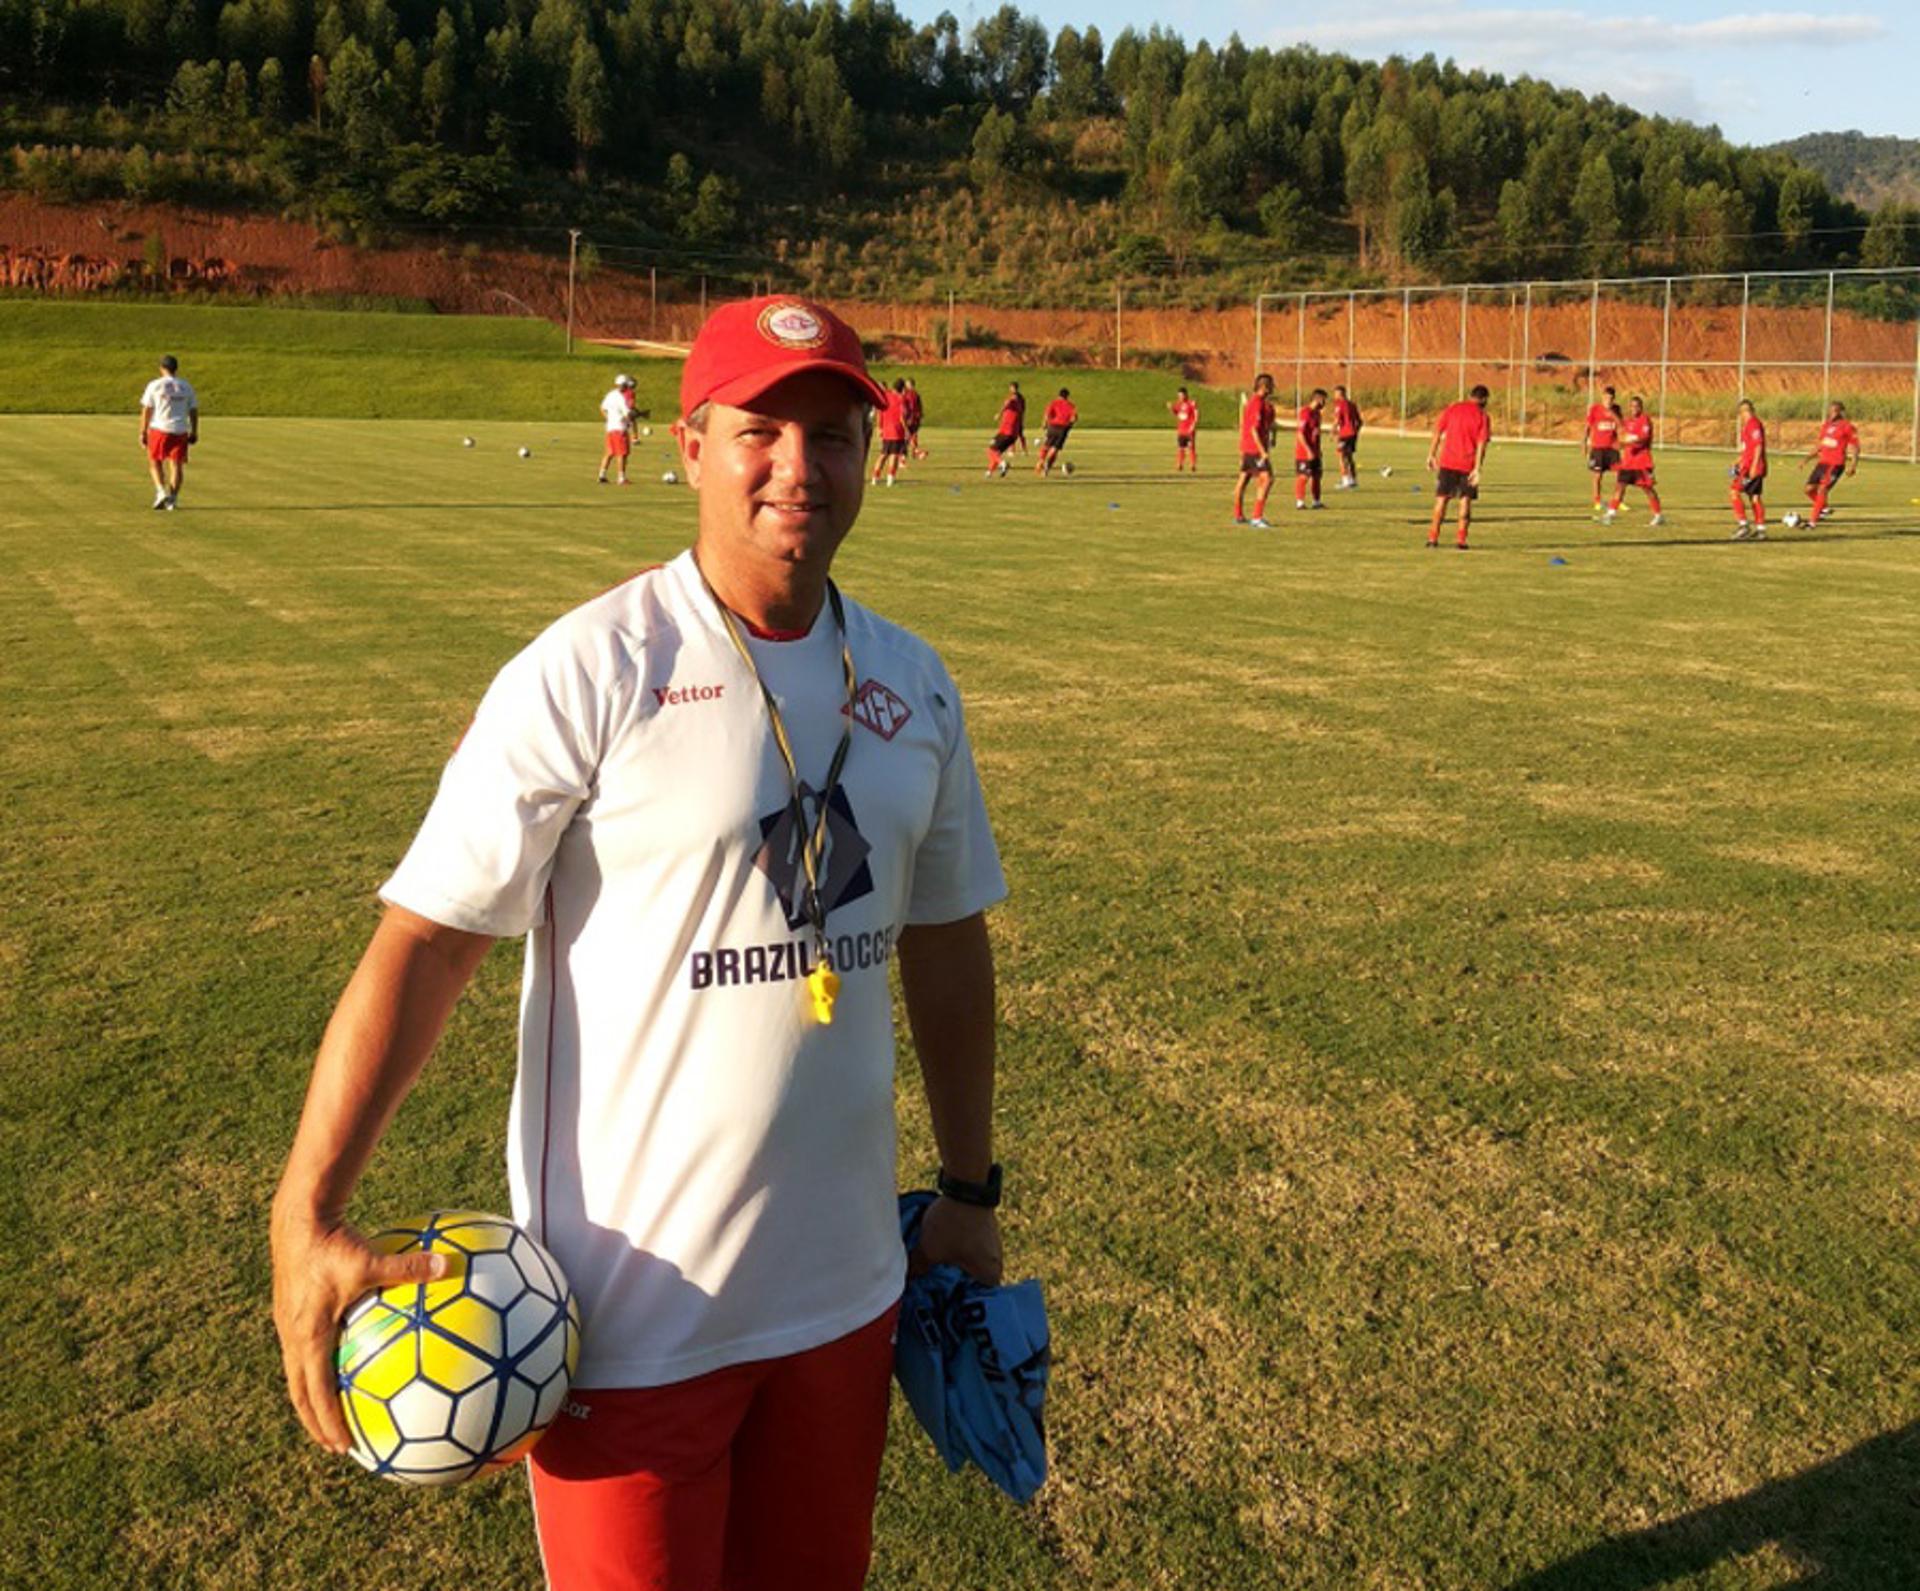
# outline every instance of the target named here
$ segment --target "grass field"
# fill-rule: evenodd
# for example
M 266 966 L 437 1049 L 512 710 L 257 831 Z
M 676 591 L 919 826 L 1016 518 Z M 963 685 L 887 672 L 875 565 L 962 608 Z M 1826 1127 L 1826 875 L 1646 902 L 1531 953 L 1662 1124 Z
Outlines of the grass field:
M 1473 554 L 1420 550 L 1426 495 L 1409 445 L 1370 447 L 1361 490 L 1263 535 L 1228 525 L 1224 449 L 1201 482 L 1172 479 L 1165 437 L 1078 434 L 1073 479 L 981 481 L 973 426 L 869 505 L 840 568 L 847 589 L 935 641 L 962 683 L 1013 894 L 995 916 L 1003 991 L 1001 1134 L 1011 1271 L 1045 1279 L 1056 1334 L 1051 1483 L 1028 1511 L 942 1469 L 902 1419 L 883 1476 L 874 1585 L 884 1591 L 1033 1588 L 1891 1588 L 1913 1584 L 1920 1553 L 1920 1029 L 1916 711 L 1920 709 L 1920 472 L 1869 465 L 1823 533 L 1729 546 L 1720 459 L 1668 460 L 1669 526 L 1588 524 L 1582 468 L 1569 450 L 1497 449 Z M 686 543 L 694 501 L 660 485 L 657 441 L 632 492 L 594 489 L 592 426 L 209 420 L 181 514 L 151 514 L 129 418 L 0 418 L 0 777 L 0 1229 L 5 1241 L 1 1584 L 37 1588 L 537 1585 L 525 1487 L 515 1478 L 434 1497 L 379 1484 L 305 1446 L 283 1401 L 267 1308 L 266 1208 L 324 1017 L 373 924 L 372 892 L 406 842 L 489 675 L 549 618 Z M 502 1149 L 519 960 L 496 951 L 361 1189 L 366 1219 L 431 1203 L 505 1204 Z M 931 1153 L 914 1089 L 902 1089 L 903 1178 L 922 1179 Z
M 620 370 L 635 376 L 637 408 L 663 421 L 676 414 L 680 362 L 577 342 L 569 356 L 563 330 L 543 320 L 274 308 L 0 299 L 0 345 L 8 354 L 8 380 L 0 389 L 0 413 L 137 414 L 140 394 L 162 352 L 175 352 L 210 417 L 511 419 L 542 423 L 596 419 L 599 398 Z M 1009 379 L 1019 379 L 1031 400 L 1034 420 L 1055 388 L 1068 385 L 1089 422 L 1111 427 L 1161 426 L 1180 377 L 1163 371 L 937 366 L 874 367 L 884 379 L 912 375 L 927 400 L 930 416 L 990 436 Z M 1237 393 L 1195 388 L 1205 423 L 1227 438 L 1237 421 Z

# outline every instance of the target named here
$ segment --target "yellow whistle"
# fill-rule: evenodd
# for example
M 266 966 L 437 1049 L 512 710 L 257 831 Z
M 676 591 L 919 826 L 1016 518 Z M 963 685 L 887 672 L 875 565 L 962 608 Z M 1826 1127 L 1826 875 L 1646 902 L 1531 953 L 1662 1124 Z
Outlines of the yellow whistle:
M 821 1025 L 830 1025 L 833 1019 L 834 1003 L 841 985 L 841 980 L 832 968 L 823 963 L 815 967 L 809 974 L 806 981 L 811 998 L 814 1017 Z

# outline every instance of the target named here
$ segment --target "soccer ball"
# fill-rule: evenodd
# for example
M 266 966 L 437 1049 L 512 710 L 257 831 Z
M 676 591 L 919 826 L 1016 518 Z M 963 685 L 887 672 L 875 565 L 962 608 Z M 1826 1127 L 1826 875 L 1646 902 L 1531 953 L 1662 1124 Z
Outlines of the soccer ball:
M 531 457 L 531 449 L 523 445 L 518 450 L 518 456 L 524 459 Z
M 1782 522 L 1787 528 L 1796 528 L 1802 523 L 1801 516 L 1791 510 L 1783 515 Z
M 1072 461 L 1066 461 L 1063 466 L 1064 473 L 1069 476 L 1073 475 L 1075 467 Z
M 1391 478 L 1393 471 L 1392 466 L 1383 466 L 1380 472 L 1382 478 Z
M 670 486 L 677 484 L 678 480 L 676 472 L 669 470 L 663 474 L 662 479 L 663 483 Z
M 463 438 L 463 446 L 467 448 L 473 448 L 475 445 L 475 438 L 468 436 Z
M 421 1485 L 449 1485 L 516 1462 L 527 1453 L 559 1412 L 577 1366 L 581 1331 L 578 1303 L 557 1264 L 530 1236 L 505 1218 L 468 1211 L 442 1211 L 385 1229 L 368 1240 L 379 1253 L 433 1252 L 448 1257 L 449 1274 L 436 1282 L 399 1284 L 365 1294 L 342 1320 L 336 1358 L 338 1390 L 357 1462 L 377 1475 Z
M 650 438 L 652 433 L 650 425 L 642 425 L 640 434 L 644 438 Z

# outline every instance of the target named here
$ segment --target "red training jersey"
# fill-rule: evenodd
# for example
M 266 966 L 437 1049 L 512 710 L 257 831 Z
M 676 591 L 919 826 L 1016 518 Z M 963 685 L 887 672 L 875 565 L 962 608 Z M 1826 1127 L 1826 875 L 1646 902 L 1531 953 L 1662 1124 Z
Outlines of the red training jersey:
M 1763 423 L 1757 415 L 1744 421 L 1740 433 L 1740 450 L 1737 468 L 1741 476 L 1750 479 L 1763 476 L 1767 470 L 1766 431 Z
M 1859 440 L 1856 428 L 1850 420 L 1844 418 L 1827 422 L 1821 430 L 1819 440 L 1819 462 L 1832 466 L 1844 465 L 1849 450 L 1858 450 Z
M 998 434 L 1008 436 L 1016 435 L 1021 424 L 1021 410 L 1016 405 L 1013 399 L 1009 398 L 1003 405 L 998 422 Z
M 909 389 L 903 394 L 904 402 L 904 417 L 909 427 L 917 426 L 922 420 L 924 411 L 923 400 L 917 389 Z
M 1335 412 L 1335 427 L 1338 437 L 1343 440 L 1356 439 L 1362 427 L 1361 416 L 1356 404 L 1349 398 L 1336 398 L 1334 402 Z
M 1182 400 L 1176 400 L 1172 407 L 1178 434 L 1182 437 L 1191 437 L 1197 425 L 1198 413 L 1197 405 L 1190 397 Z
M 1618 447 L 1621 417 L 1610 405 L 1597 403 L 1590 406 L 1586 418 L 1586 444 L 1589 449 L 1613 450 Z
M 904 392 L 889 391 L 884 405 L 879 411 L 880 436 L 883 441 L 906 441 L 906 401 Z
M 1241 453 L 1254 456 L 1270 446 L 1275 422 L 1275 411 L 1271 400 L 1258 391 L 1248 395 L 1242 410 L 1240 434 Z
M 1491 428 L 1486 411 L 1474 400 L 1462 400 L 1451 405 L 1442 413 L 1437 429 L 1439 434 L 1436 461 L 1439 468 L 1462 473 L 1469 473 L 1478 467 L 1480 446 L 1490 440 Z
M 1295 456 L 1296 461 L 1311 461 L 1319 459 L 1321 450 L 1321 422 L 1319 413 L 1310 404 L 1298 410 L 1297 421 Z
M 1077 421 L 1077 411 L 1068 399 L 1056 398 L 1049 403 L 1045 413 L 1045 423 L 1048 427 L 1061 426 L 1070 426 Z
M 1647 470 L 1653 468 L 1653 446 L 1654 424 L 1652 415 L 1643 413 L 1627 417 L 1621 424 L 1621 466 L 1626 469 Z

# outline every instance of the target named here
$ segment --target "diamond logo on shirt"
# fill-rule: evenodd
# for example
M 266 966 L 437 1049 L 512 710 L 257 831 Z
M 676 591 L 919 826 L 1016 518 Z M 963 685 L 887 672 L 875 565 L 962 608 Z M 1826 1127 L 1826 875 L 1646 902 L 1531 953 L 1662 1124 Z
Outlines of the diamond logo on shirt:
M 874 882 L 866 860 L 872 848 L 860 833 L 844 787 L 835 787 L 828 811 L 826 848 L 822 863 L 821 896 L 828 912 L 873 892 Z M 769 878 L 778 894 L 790 929 L 797 930 L 808 924 L 805 902 L 806 876 L 800 848 L 803 838 L 789 805 L 759 819 L 763 843 L 753 862 Z M 803 782 L 801 786 L 801 804 L 809 827 L 817 819 L 819 794 Z
M 877 734 L 884 740 L 891 740 L 912 716 L 912 710 L 904 700 L 878 680 L 869 679 L 860 686 L 851 708 L 855 721 Z M 842 708 L 843 715 L 850 709 Z

